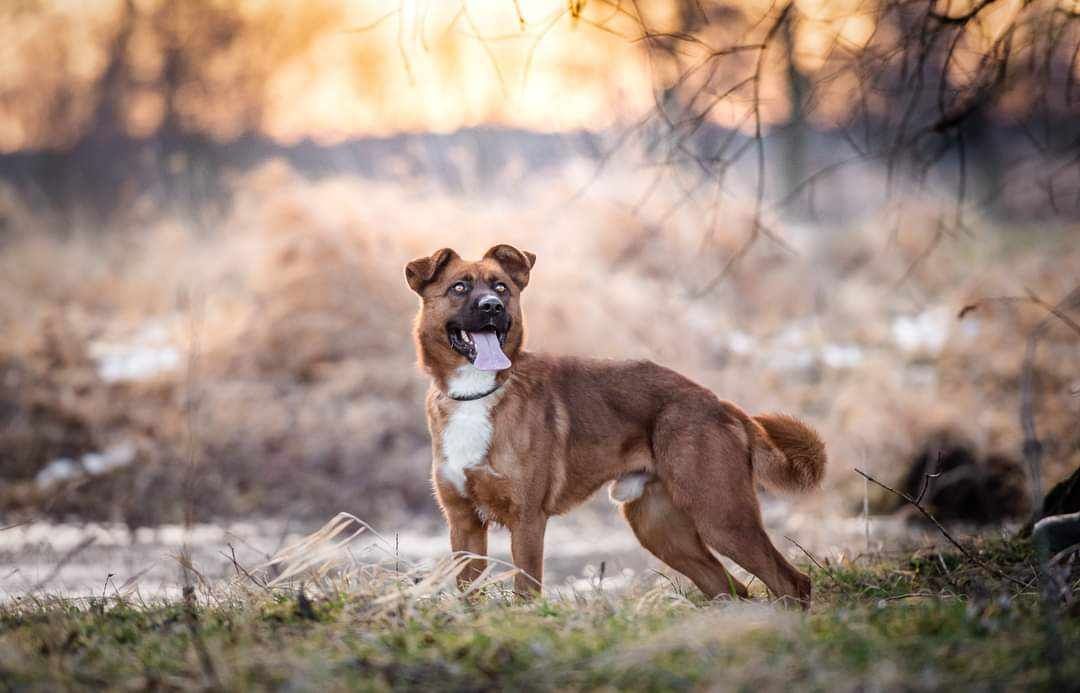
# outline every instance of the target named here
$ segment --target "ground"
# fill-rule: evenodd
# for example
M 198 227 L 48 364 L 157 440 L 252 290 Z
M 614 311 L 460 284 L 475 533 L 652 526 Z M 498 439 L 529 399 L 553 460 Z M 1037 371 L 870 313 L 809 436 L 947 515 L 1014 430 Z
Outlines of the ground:
M 180 597 L 181 582 L 176 556 L 183 550 L 206 579 L 216 581 L 234 576 L 233 556 L 243 565 L 258 565 L 282 547 L 301 541 L 315 526 L 278 517 L 242 522 L 144 527 L 133 531 L 121 523 L 33 522 L 0 530 L 0 599 L 43 593 L 82 596 L 125 584 L 145 599 Z M 640 545 L 604 492 L 567 516 L 552 518 L 546 532 L 545 575 L 548 585 L 582 588 L 604 565 L 606 587 L 615 588 L 666 566 L 651 557 Z M 812 498 L 797 499 L 770 497 L 763 504 L 764 521 L 779 549 L 794 561 L 805 558 L 796 545 L 784 537 L 791 537 L 820 558 L 834 558 L 903 545 L 926 546 L 936 539 L 934 534 L 897 516 L 871 516 L 870 520 L 849 514 L 843 504 Z M 374 526 L 385 540 L 376 540 L 374 532 L 358 540 L 364 550 L 391 556 L 414 565 L 430 564 L 450 550 L 444 523 L 415 520 L 394 527 Z M 489 532 L 489 551 L 495 558 L 510 561 L 509 532 L 498 529 Z M 747 576 L 736 567 L 736 573 L 745 580 Z
M 648 690 L 700 688 L 777 690 L 792 685 L 814 690 L 1008 689 L 1065 690 L 1080 678 L 1080 610 L 1074 596 L 1080 576 L 1060 560 L 1044 572 L 1030 543 L 1017 539 L 983 539 L 968 546 L 981 565 L 953 550 L 927 549 L 805 564 L 815 583 L 815 603 L 808 614 L 770 603 L 760 590 L 753 601 L 709 603 L 677 576 L 641 577 L 617 590 L 604 589 L 598 575 L 591 588 L 551 591 L 538 603 L 518 604 L 507 592 L 499 564 L 484 587 L 463 598 L 453 589 L 452 564 L 442 563 L 416 570 L 357 562 L 328 572 L 317 543 L 334 539 L 326 535 L 295 552 L 278 568 L 297 577 L 266 586 L 263 577 L 238 564 L 235 579 L 229 585 L 211 585 L 194 576 L 188 598 L 143 601 L 114 589 L 97 598 L 66 600 L 39 596 L 13 599 L 0 608 L 0 685 L 15 689 L 97 688 L 362 689 L 420 688 L 445 690 L 622 688 Z

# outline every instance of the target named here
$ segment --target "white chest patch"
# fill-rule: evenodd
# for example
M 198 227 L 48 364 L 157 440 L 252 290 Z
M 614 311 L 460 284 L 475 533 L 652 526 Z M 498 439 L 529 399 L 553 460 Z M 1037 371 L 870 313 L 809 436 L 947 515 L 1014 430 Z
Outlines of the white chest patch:
M 491 411 L 503 393 L 501 389 L 478 400 L 455 402 L 442 434 L 441 447 L 443 459 L 439 472 L 443 479 L 452 484 L 462 496 L 466 495 L 465 469 L 482 463 L 490 447 L 493 429 Z M 460 367 L 447 384 L 450 395 L 465 396 L 479 394 L 489 390 L 495 385 L 495 373 L 476 369 L 472 364 Z

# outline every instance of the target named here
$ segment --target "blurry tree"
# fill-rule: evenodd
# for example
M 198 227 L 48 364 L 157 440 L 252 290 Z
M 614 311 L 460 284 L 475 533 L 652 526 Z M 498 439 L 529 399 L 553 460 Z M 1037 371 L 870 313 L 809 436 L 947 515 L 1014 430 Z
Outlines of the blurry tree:
M 888 169 L 890 186 L 937 186 L 954 203 L 938 234 L 965 232 L 965 210 L 1077 216 L 1080 210 L 1080 5 L 1074 0 L 807 0 L 780 2 L 705 0 L 690 3 L 698 13 L 682 11 L 658 20 L 645 5 L 635 2 L 627 9 L 654 61 L 663 63 L 655 112 L 640 124 L 661 123 L 666 135 L 661 161 L 698 170 L 699 184 L 722 183 L 735 164 L 746 158 L 756 159 L 757 201 L 750 237 L 733 261 L 769 230 L 766 217 L 811 196 L 815 186 L 846 166 L 875 160 Z M 765 134 L 782 125 L 780 165 L 786 168 L 778 190 L 767 190 Z M 831 134 L 827 155 L 808 165 L 805 140 L 809 130 Z M 726 128 L 709 127 L 719 122 L 746 135 L 732 138 Z
M 319 1 L 234 3 L 206 0 L 106 0 L 92 8 L 34 0 L 14 0 L 0 8 L 0 39 L 6 43 L 0 80 L 0 152 L 0 173 L 58 200 L 94 198 L 102 208 L 122 207 L 150 180 L 174 187 L 178 176 L 201 201 L 216 191 L 216 153 L 222 144 L 249 138 L 345 137 L 426 127 L 440 131 L 491 122 L 518 127 L 549 127 L 554 117 L 570 113 L 561 128 L 594 124 L 597 111 L 622 115 L 613 94 L 653 93 L 654 109 L 635 129 L 646 133 L 660 161 L 696 173 L 698 186 L 722 186 L 732 167 L 756 169 L 756 210 L 750 242 L 767 232 L 766 213 L 805 204 L 818 185 L 853 162 L 877 161 L 887 168 L 892 184 L 937 186 L 956 203 L 942 234 L 962 231 L 966 208 L 1078 215 L 1080 206 L 1080 0 L 511 0 Z M 521 108 L 509 99 L 515 72 L 521 74 Z M 780 158 L 785 170 L 771 184 L 765 165 Z M 773 134 L 781 156 L 766 156 L 765 139 Z M 426 54 L 434 67 L 420 71 L 416 54 Z M 347 49 L 324 39 L 346 36 Z
M 5 168 L 32 177 L 36 184 L 27 190 L 43 192 L 47 202 L 86 204 L 102 212 L 125 207 L 146 180 L 167 186 L 171 195 L 185 190 L 203 204 L 214 199 L 217 186 L 214 155 L 215 144 L 258 132 L 270 76 L 283 64 L 308 49 L 319 30 L 340 25 L 340 8 L 331 3 L 309 3 L 285 16 L 280 6 L 271 3 L 254 11 L 241 12 L 238 5 L 207 0 L 157 1 L 119 0 L 109 12 L 79 13 L 43 2 L 22 2 L 0 11 L 12 20 L 7 31 L 16 42 L 5 59 L 8 75 L 0 84 L 0 144 L 19 152 L 5 163 Z

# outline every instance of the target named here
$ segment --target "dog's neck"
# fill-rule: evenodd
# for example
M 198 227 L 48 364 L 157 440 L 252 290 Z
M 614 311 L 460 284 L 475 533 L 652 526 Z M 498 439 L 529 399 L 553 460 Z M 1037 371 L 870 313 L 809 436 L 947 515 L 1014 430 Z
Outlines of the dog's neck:
M 481 370 L 466 362 L 447 370 L 426 368 L 434 388 L 445 397 L 460 401 L 470 401 L 484 398 L 500 391 L 510 378 L 514 368 L 496 372 Z
M 457 368 L 451 376 L 447 379 L 445 393 L 452 399 L 463 401 L 469 401 L 482 398 L 498 390 L 501 384 L 498 379 L 498 372 L 481 370 L 470 364 L 466 364 Z

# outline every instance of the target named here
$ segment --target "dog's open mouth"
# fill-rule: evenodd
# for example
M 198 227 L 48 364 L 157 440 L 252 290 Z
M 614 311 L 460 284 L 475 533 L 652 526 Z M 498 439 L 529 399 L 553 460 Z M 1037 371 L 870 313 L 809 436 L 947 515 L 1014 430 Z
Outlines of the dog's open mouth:
M 478 369 L 488 371 L 498 371 L 508 369 L 512 363 L 502 350 L 507 335 L 507 331 L 499 331 L 493 326 L 486 327 L 479 331 L 469 331 L 453 325 L 447 325 L 449 344 L 453 349 L 467 358 Z

